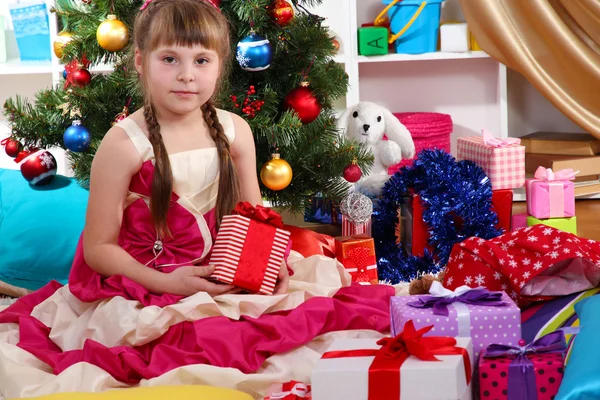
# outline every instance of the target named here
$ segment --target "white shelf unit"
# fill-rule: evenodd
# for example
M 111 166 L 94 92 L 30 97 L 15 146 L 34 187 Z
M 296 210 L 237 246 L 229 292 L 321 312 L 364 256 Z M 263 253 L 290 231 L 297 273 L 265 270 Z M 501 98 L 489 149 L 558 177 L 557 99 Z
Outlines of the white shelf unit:
M 500 137 L 519 137 L 538 130 L 583 132 L 554 107 L 524 78 L 482 52 L 454 53 L 429 53 L 418 55 L 391 54 L 384 56 L 367 57 L 358 55 L 357 30 L 363 23 L 372 22 L 384 6 L 380 0 L 326 0 L 313 11 L 326 18 L 325 23 L 340 41 L 341 49 L 335 60 L 343 64 L 349 78 L 350 87 L 347 95 L 335 105 L 339 111 L 360 101 L 371 101 L 381 104 L 394 112 L 423 111 L 447 113 L 453 117 L 452 151 L 455 151 L 457 137 L 479 134 L 482 128 L 487 128 Z M 39 90 L 59 83 L 63 67 L 53 54 L 52 62 L 37 64 L 22 63 L 13 59 L 4 64 L 0 64 L 0 106 L 8 98 L 18 94 L 30 98 Z M 443 3 L 442 20 L 464 20 L 458 0 L 447 0 Z M 50 17 L 51 41 L 57 36 L 57 25 L 53 13 Z M 16 0 L 0 0 L 0 13 L 8 17 L 8 3 Z M 92 71 L 103 72 L 110 71 L 110 66 L 96 66 Z M 0 136 L 8 130 L 0 114 Z M 523 200 L 524 196 L 517 193 L 515 200 Z M 55 0 L 46 0 L 50 8 Z
M 346 97 L 336 105 L 341 110 L 360 101 L 371 101 L 382 105 L 394 112 L 424 111 L 451 114 L 454 124 L 454 130 L 452 134 L 452 152 L 456 153 L 456 138 L 480 134 L 482 127 L 491 130 L 498 138 L 519 137 L 538 130 L 582 132 L 580 128 L 569 120 L 553 106 L 524 78 L 481 51 L 462 53 L 435 52 L 416 55 L 400 54 L 391 54 L 380 56 L 358 56 L 357 30 L 362 24 L 372 22 L 384 6 L 380 0 L 328 0 L 315 10 L 327 18 L 326 23 L 341 43 L 340 55 L 335 59 L 342 61 L 349 78 L 350 87 Z M 442 7 L 442 21 L 465 21 L 458 0 L 445 0 Z M 524 201 L 524 194 L 517 190 L 515 194 L 515 201 Z

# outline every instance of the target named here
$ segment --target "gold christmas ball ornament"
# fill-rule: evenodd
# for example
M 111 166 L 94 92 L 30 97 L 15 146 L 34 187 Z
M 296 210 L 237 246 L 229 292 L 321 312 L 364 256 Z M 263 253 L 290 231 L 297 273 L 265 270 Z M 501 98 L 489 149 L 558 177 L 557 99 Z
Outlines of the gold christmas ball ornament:
M 280 158 L 280 154 L 273 154 L 271 159 L 262 166 L 260 176 L 262 183 L 268 188 L 274 191 L 284 190 L 292 181 L 293 173 L 291 166 L 288 162 Z
M 129 40 L 129 32 L 127 26 L 114 15 L 109 15 L 106 20 L 99 25 L 97 29 L 97 40 L 100 46 L 107 51 L 114 52 L 122 50 L 127 44 Z
M 53 50 L 57 58 L 61 59 L 63 55 L 63 50 L 66 45 L 72 40 L 73 40 L 73 34 L 70 32 L 63 31 L 59 33 L 58 34 L 53 44 Z

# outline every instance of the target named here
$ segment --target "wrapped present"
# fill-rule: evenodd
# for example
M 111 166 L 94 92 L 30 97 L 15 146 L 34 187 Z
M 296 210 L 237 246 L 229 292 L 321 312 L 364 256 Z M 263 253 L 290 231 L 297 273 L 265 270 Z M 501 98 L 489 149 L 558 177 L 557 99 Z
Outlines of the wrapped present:
M 561 230 L 565 232 L 569 232 L 577 235 L 577 224 L 575 216 L 568 218 L 557 218 L 539 219 L 532 216 L 527 216 L 527 225 L 532 226 L 541 224 L 545 225 Z
M 242 288 L 254 293 L 272 294 L 289 244 L 290 233 L 282 229 L 283 225 L 280 215 L 271 209 L 260 206 L 254 207 L 245 201 L 238 204 L 232 215 L 224 216 L 212 250 L 209 263 L 216 267 L 210 278 Z
M 263 400 L 311 400 L 312 398 L 310 385 L 305 384 L 301 382 L 294 381 L 290 381 L 283 384 L 274 384 L 268 389 L 269 394 Z
M 511 231 L 513 231 L 520 228 L 527 227 L 527 218 L 528 214 L 526 213 L 517 213 L 519 214 L 514 214 L 511 219 Z
M 363 284 L 378 284 L 378 279 L 376 259 L 373 239 L 367 236 L 357 235 L 359 236 L 341 237 L 335 238 L 336 257 L 350 274 L 353 281 Z
M 554 399 L 558 391 L 563 375 L 563 356 L 566 346 L 564 335 L 560 330 L 544 336 L 526 346 L 524 340 L 520 340 L 517 346 L 512 346 L 493 344 L 488 347 L 479 361 L 479 376 L 480 394 L 482 399 L 492 399 L 549 400 Z
M 406 200 L 401 208 L 401 229 L 402 233 L 401 240 L 402 245 L 408 254 L 419 256 L 423 256 L 425 248 L 432 251 L 431 247 L 428 242 L 429 238 L 428 228 L 423 219 L 423 213 L 424 207 L 418 195 L 414 195 Z M 496 190 L 492 192 L 492 207 L 498 216 L 498 222 L 496 227 L 502 229 L 506 232 L 510 231 L 511 223 L 513 196 L 513 190 Z
M 332 200 L 319 194 L 311 198 L 310 203 L 310 208 L 306 210 L 304 217 L 304 221 L 307 222 L 327 224 L 341 224 L 341 216 L 339 208 Z
M 513 189 L 522 187 L 525 182 L 525 147 L 520 145 L 520 139 L 516 138 L 499 139 L 494 137 L 490 132 L 484 129 L 482 137 L 478 136 L 457 138 L 457 160 L 470 160 L 481 166 L 491 181 L 493 190 L 508 189 Z
M 409 320 L 400 334 L 393 338 L 373 339 L 336 339 L 313 368 L 311 376 L 312 394 L 315 399 L 343 400 L 347 399 L 364 400 L 403 400 L 471 399 L 471 387 L 472 344 L 470 338 L 430 337 L 422 337 L 431 327 L 415 330 L 413 323 Z
M 360 235 L 371 236 L 371 228 L 372 230 L 371 220 L 364 223 L 351 222 L 349 218 L 342 214 L 342 236 L 347 236 Z
M 373 203 L 371 199 L 359 192 L 352 192 L 341 200 L 340 207 L 342 218 L 342 236 L 362 235 L 371 236 L 371 217 L 373 213 Z
M 567 169 L 554 172 L 550 168 L 539 167 L 536 171 L 533 179 L 526 180 L 526 196 L 527 210 L 528 214 L 537 218 L 556 218 L 571 217 L 575 215 L 575 201 L 574 184 L 573 180 L 577 173 L 571 169 Z
M 390 301 L 391 326 L 392 336 L 400 331 L 408 319 L 413 321 L 417 329 L 433 324 L 430 335 L 446 335 L 456 337 L 471 337 L 473 341 L 473 350 L 475 357 L 491 343 L 516 343 L 521 337 L 520 310 L 505 292 L 491 292 L 484 288 L 477 288 L 473 289 L 467 286 L 462 286 L 453 291 L 444 288 L 440 282 L 433 281 L 429 295 L 405 296 L 393 296 Z

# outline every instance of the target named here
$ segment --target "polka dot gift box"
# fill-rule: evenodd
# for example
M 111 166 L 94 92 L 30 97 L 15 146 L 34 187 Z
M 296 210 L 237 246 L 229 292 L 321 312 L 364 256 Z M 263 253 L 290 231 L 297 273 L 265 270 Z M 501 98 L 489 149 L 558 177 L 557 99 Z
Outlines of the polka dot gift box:
M 493 344 L 486 349 L 479 361 L 480 395 L 481 400 L 490 399 L 505 400 L 509 399 L 530 400 L 551 400 L 555 398 L 562 380 L 564 364 L 563 356 L 566 349 L 566 341 L 562 331 L 555 331 L 527 345 L 523 339 L 515 346 L 510 346 Z
M 472 337 L 475 360 L 479 353 L 493 343 L 511 345 L 516 345 L 521 338 L 521 317 L 519 309 L 505 292 L 491 292 L 483 288 L 472 289 L 467 286 L 462 286 L 453 291 L 446 289 L 439 282 L 434 281 L 430 290 L 430 295 L 404 296 L 395 296 L 390 299 L 392 335 L 396 335 L 408 320 L 412 320 L 417 329 L 431 325 L 435 326 L 426 334 L 433 336 Z

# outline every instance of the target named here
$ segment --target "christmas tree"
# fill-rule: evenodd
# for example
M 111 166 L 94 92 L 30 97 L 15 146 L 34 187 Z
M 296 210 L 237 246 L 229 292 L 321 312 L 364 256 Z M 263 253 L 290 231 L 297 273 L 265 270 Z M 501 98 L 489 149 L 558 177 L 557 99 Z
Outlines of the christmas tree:
M 257 158 L 257 174 L 261 174 L 261 191 L 272 204 L 300 211 L 317 192 L 334 200 L 339 199 L 349 187 L 343 177 L 344 169 L 354 161 L 366 172 L 373 157 L 360 146 L 339 138 L 335 125 L 334 101 L 346 94 L 348 82 L 343 68 L 333 60 L 336 50 L 332 34 L 325 25 L 323 18 L 311 12 L 322 0 L 210 0 L 218 6 L 231 22 L 233 59 L 225 84 L 218 97 L 217 106 L 243 116 L 251 126 L 255 139 Z M 4 111 L 12 127 L 12 139 L 26 150 L 59 146 L 66 149 L 76 177 L 83 186 L 87 186 L 93 156 L 104 135 L 116 122 L 143 105 L 136 76 L 130 62 L 129 32 L 144 0 L 57 0 L 52 10 L 57 16 L 61 31 L 53 49 L 65 66 L 64 81 L 59 86 L 40 91 L 33 101 L 16 97 L 5 102 Z M 290 184 L 274 181 L 266 164 L 277 169 L 286 167 L 284 159 L 292 169 L 293 177 Z M 110 65 L 110 73 L 93 73 L 96 65 Z M 280 154 L 280 160 L 272 159 L 274 153 Z

